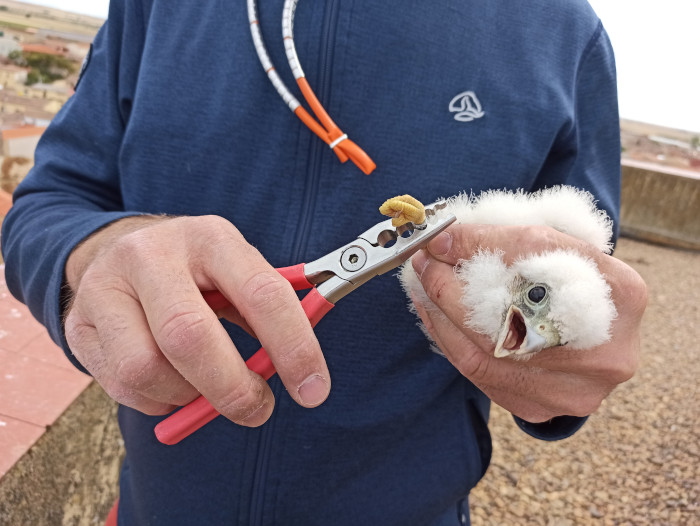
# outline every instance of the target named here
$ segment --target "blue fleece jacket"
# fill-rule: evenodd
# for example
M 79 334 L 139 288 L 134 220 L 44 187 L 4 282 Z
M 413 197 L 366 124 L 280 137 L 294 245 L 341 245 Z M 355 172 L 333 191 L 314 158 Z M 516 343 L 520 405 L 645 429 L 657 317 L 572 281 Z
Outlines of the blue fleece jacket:
M 217 1 L 114 0 L 75 94 L 58 114 L 38 145 L 35 167 L 15 193 L 15 205 L 4 222 L 2 236 L 8 286 L 46 326 L 74 363 L 62 332 L 60 299 L 64 264 L 73 246 L 99 227 L 131 213 L 216 214 L 229 219 L 276 267 L 312 260 L 345 243 L 379 219 L 377 207 L 385 197 L 408 193 L 425 202 L 464 191 L 504 188 L 534 189 L 564 183 L 591 190 L 614 220 L 618 215 L 620 153 L 613 53 L 599 20 L 584 0 L 456 2 L 337 0 L 300 2 L 296 15 L 296 45 L 310 83 L 334 119 L 379 165 L 374 174 L 365 177 L 351 162 L 344 165 L 286 109 L 259 65 L 249 33 L 245 3 Z M 457 524 L 467 522 L 466 496 L 486 470 L 490 456 L 487 398 L 442 357 L 431 353 L 395 277 L 385 274 L 344 298 L 316 329 L 334 381 L 328 401 L 313 411 L 296 406 L 276 377 L 270 381 L 277 403 L 273 417 L 259 429 L 248 429 L 219 418 L 176 446 L 163 446 L 154 438 L 153 427 L 160 420 L 123 407 L 118 415 L 128 454 L 121 474 L 120 525 L 238 524 L 270 525 Z M 263 0 L 258 8 L 261 24 L 273 62 L 289 86 L 295 85 L 286 65 L 280 27 L 283 0 Z M 582 424 L 582 419 L 562 418 L 541 426 L 518 422 L 529 434 L 545 439 L 565 438 Z M 226 325 L 246 359 L 259 345 L 240 329 Z M 469 101 L 473 119 L 454 119 Z

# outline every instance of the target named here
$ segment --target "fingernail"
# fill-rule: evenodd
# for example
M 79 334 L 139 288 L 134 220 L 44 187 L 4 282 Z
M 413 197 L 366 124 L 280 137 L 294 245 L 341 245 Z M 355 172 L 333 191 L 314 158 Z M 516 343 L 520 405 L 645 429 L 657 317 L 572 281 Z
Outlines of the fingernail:
M 314 407 L 320 404 L 328 397 L 329 391 L 328 383 L 318 374 L 315 374 L 308 377 L 297 390 L 303 404 L 310 407 Z
M 430 252 L 435 255 L 443 255 L 447 254 L 450 250 L 452 245 L 452 237 L 449 232 L 442 232 L 430 242 L 429 242 L 427 247 Z
M 413 256 L 411 262 L 414 270 L 419 278 L 420 278 L 430 262 L 430 257 L 426 254 L 424 250 L 420 250 Z

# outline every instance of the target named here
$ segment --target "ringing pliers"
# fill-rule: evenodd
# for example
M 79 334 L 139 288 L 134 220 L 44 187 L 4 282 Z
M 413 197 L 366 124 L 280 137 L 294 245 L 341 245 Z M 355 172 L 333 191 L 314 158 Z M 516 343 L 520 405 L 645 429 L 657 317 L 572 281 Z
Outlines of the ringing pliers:
M 438 203 L 426 208 L 426 220 L 420 224 L 409 223 L 395 228 L 391 219 L 382 221 L 358 236 L 355 240 L 312 262 L 276 269 L 285 278 L 290 282 L 295 290 L 312 289 L 300 302 L 313 328 L 331 309 L 337 301 L 374 277 L 392 270 L 400 265 L 456 220 L 454 214 L 436 216 L 436 211 L 444 207 L 444 203 Z M 160 442 L 170 445 L 177 443 L 220 415 L 204 397 L 200 397 L 159 423 L 154 430 Z M 275 374 L 275 367 L 263 347 L 245 362 L 249 369 L 268 379 Z M 204 299 L 214 311 L 229 306 L 228 300 L 218 291 L 203 292 Z

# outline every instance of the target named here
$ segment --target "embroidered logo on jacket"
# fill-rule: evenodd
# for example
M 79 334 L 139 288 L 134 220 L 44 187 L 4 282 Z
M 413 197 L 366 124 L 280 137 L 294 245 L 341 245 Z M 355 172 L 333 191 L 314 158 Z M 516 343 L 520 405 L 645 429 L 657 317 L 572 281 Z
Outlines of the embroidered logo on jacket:
M 461 122 L 469 122 L 482 117 L 486 114 L 482 109 L 481 103 L 473 91 L 466 91 L 459 94 L 453 98 L 449 105 L 449 111 L 455 114 L 454 119 Z

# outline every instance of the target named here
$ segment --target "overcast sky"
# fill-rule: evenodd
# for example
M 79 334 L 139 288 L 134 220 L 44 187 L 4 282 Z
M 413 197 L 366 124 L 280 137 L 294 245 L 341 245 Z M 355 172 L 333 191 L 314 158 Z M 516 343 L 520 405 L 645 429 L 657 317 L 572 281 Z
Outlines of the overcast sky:
M 29 3 L 53 7 L 67 11 L 75 12 L 103 18 L 107 18 L 109 0 L 18 0 Z
M 615 51 L 617 63 L 620 112 L 623 117 L 692 131 L 700 133 L 700 0 L 589 0 L 603 22 L 610 36 Z
M 602 20 L 612 40 L 616 55 L 618 71 L 618 85 L 620 96 L 620 112 L 622 117 L 691 131 L 700 132 L 700 32 L 700 0 L 589 0 Z M 29 2 L 106 18 L 109 0 L 23 0 Z M 244 8 L 243 1 L 231 3 L 232 7 L 237 4 Z

